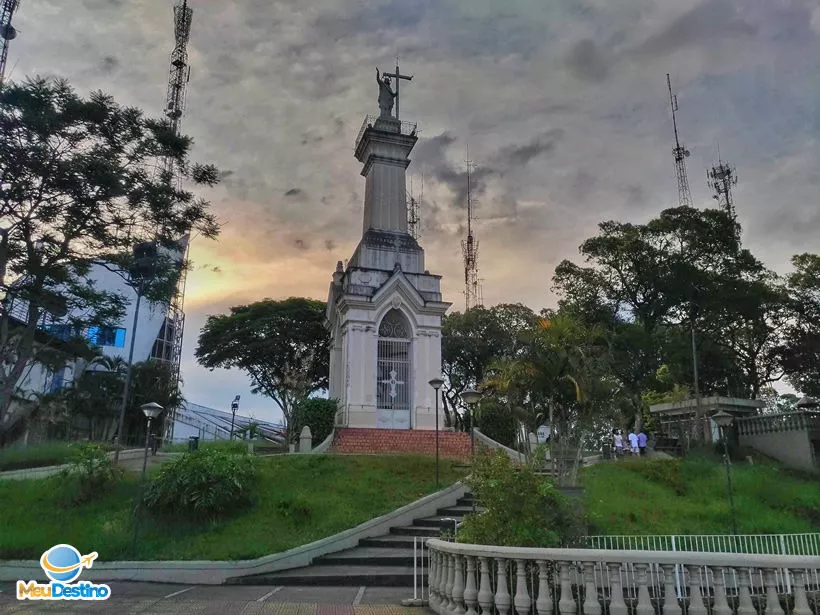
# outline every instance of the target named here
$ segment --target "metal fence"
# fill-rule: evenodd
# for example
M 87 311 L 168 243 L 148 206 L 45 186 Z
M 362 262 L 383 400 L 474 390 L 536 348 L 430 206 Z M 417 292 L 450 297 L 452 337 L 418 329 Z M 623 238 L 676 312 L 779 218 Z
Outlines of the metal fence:
M 631 535 L 589 536 L 584 539 L 586 548 L 606 550 L 633 550 L 761 554 L 807 556 L 818 556 L 818 567 L 808 571 L 807 583 L 816 588 L 820 587 L 820 533 L 804 533 L 798 534 L 697 535 L 651 535 L 641 536 Z M 676 590 L 680 599 L 686 596 L 687 587 L 684 578 L 685 572 L 682 566 L 676 566 Z M 791 576 L 788 570 L 777 570 L 777 581 L 780 586 L 791 592 Z M 625 587 L 635 587 L 634 571 L 631 565 L 627 565 L 621 574 Z M 737 580 L 733 571 L 725 579 L 728 592 L 737 588 Z M 660 584 L 657 570 L 650 570 L 653 583 Z M 708 575 L 703 570 L 701 574 L 704 587 L 709 587 Z M 763 582 L 761 577 L 759 586 L 763 587 Z M 607 582 L 605 577 L 602 582 Z

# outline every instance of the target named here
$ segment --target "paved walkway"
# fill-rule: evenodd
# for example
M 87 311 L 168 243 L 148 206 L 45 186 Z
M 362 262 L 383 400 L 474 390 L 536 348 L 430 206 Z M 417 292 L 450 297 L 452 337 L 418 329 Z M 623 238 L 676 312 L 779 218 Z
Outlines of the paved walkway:
M 16 600 L 14 583 L 0 583 L 0 613 L 7 614 L 40 613 L 109 613 L 117 615 L 143 614 L 226 615 L 233 614 L 252 615 L 428 615 L 433 612 L 425 608 L 399 607 L 402 600 L 413 597 L 411 589 L 368 587 L 275 587 L 253 586 L 193 586 L 141 583 L 110 582 L 112 597 L 102 602 L 72 601 L 34 602 Z

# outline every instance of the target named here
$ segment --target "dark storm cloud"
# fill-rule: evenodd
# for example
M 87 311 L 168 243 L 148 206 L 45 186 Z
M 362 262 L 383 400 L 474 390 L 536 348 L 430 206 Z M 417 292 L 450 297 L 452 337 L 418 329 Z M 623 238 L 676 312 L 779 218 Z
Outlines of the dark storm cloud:
M 119 68 L 120 64 L 119 60 L 115 57 L 110 55 L 103 58 L 101 64 L 101 71 L 105 74 L 109 74 L 113 72 Z
M 753 37 L 757 32 L 757 28 L 743 20 L 735 3 L 730 0 L 707 0 L 673 21 L 660 31 L 631 49 L 629 53 L 636 56 L 660 56 L 667 55 L 682 48 L 700 44 L 707 45 L 729 38 L 742 38 Z
M 558 141 L 562 139 L 565 132 L 561 129 L 552 129 L 536 137 L 529 143 L 522 145 L 513 145 L 502 148 L 493 158 L 497 166 L 502 166 L 506 169 L 513 169 L 519 167 L 523 167 L 536 157 L 548 154 L 554 151 Z
M 604 54 L 598 47 L 594 41 L 590 39 L 584 39 L 573 45 L 565 59 L 565 64 L 572 74 L 580 79 L 596 82 L 604 80 L 608 76 L 610 67 L 608 62 Z
M 447 156 L 448 149 L 456 142 L 456 138 L 446 132 L 429 139 L 421 139 L 414 159 L 414 163 L 419 172 L 424 173 L 425 181 L 433 181 L 444 185 L 453 193 L 452 206 L 456 208 L 466 208 L 467 190 L 467 178 L 466 165 L 459 167 L 451 163 Z M 486 180 L 498 172 L 490 167 L 477 166 L 471 174 L 471 187 L 475 195 L 482 194 L 486 189 Z
M 610 76 L 614 67 L 624 60 L 642 60 L 663 57 L 685 48 L 695 47 L 712 48 L 729 40 L 753 39 L 758 32 L 758 27 L 744 19 L 733 0 L 707 0 L 669 22 L 658 31 L 639 42 L 624 46 L 628 36 L 622 31 L 617 31 L 601 44 L 590 38 L 581 39 L 572 45 L 562 61 L 573 76 L 583 81 L 602 82 Z

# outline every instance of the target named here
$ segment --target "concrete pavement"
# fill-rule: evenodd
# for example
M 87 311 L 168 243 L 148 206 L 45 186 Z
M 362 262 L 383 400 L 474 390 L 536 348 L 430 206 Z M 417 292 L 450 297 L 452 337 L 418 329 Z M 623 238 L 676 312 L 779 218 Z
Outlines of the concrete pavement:
M 34 602 L 16 600 L 14 583 L 0 583 L 0 613 L 9 614 L 38 613 L 110 613 L 118 615 L 145 614 L 226 615 L 230 614 L 257 615 L 269 614 L 280 615 L 429 615 L 427 608 L 399 607 L 402 600 L 413 597 L 412 588 L 403 589 L 370 587 L 289 587 L 245 586 L 200 586 L 145 583 L 111 582 L 111 598 L 102 602 L 72 601 Z

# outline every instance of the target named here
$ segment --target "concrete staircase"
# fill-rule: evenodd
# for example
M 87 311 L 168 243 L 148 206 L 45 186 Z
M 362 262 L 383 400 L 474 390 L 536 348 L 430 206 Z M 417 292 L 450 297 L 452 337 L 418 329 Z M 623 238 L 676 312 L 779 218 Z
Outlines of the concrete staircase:
M 442 532 L 447 531 L 453 534 L 454 520 L 461 521 L 465 515 L 473 511 L 474 502 L 472 494 L 466 494 L 452 506 L 438 509 L 436 516 L 414 519 L 412 526 L 391 527 L 389 534 L 360 540 L 357 547 L 316 558 L 310 566 L 279 572 L 231 578 L 225 584 L 238 585 L 294 586 L 352 586 L 413 587 L 413 553 L 414 537 L 420 544 L 424 539 L 440 537 Z M 425 549 L 424 568 L 426 575 L 428 563 L 427 554 Z M 421 557 L 418 561 L 420 575 Z
M 427 430 L 405 430 L 350 428 L 340 428 L 336 432 L 329 452 L 340 454 L 419 454 L 434 456 L 436 449 L 436 432 Z M 470 459 L 470 434 L 459 432 L 439 431 L 439 451 L 441 458 L 457 459 L 464 461 Z

